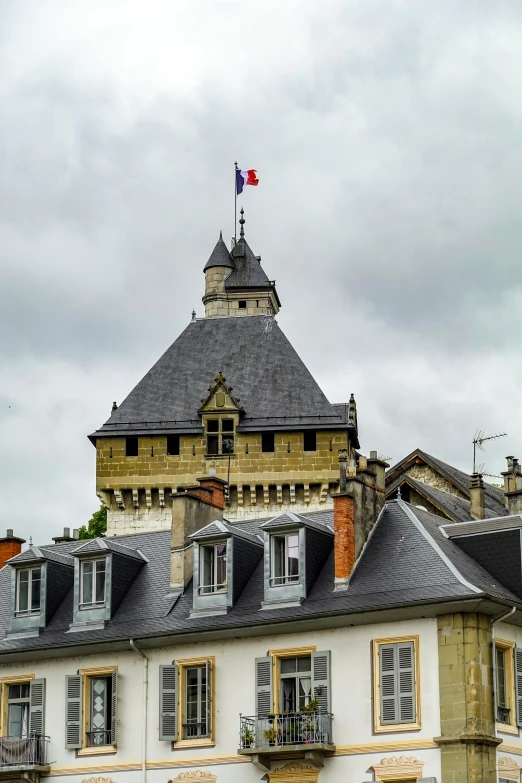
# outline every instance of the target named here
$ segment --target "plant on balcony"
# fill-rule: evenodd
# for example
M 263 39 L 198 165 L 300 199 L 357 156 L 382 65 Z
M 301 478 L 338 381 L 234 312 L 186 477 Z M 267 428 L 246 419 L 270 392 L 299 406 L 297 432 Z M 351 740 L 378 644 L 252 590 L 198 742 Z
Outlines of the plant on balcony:
M 274 745 L 276 744 L 277 736 L 277 730 L 274 728 L 269 728 L 271 729 L 264 730 L 264 737 L 266 742 L 270 745 Z
M 270 712 L 267 717 L 269 723 L 271 724 L 273 723 L 275 718 L 276 718 L 276 713 L 274 712 Z
M 315 699 L 311 699 L 307 705 L 304 706 L 299 710 L 303 713 L 311 713 L 317 711 L 319 708 L 319 704 L 318 699 L 314 698 Z
M 243 748 L 250 748 L 254 743 L 254 733 L 249 727 L 244 727 L 241 733 L 241 742 Z

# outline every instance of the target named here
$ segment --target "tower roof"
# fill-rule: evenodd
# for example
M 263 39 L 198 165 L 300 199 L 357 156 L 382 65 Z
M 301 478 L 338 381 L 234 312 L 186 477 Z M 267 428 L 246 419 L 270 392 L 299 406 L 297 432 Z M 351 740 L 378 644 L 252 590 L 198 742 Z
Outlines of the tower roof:
M 231 256 L 233 260 L 234 269 L 225 281 L 225 288 L 236 288 L 234 287 L 247 288 L 252 287 L 256 288 L 269 286 L 270 282 L 263 269 L 260 262 L 260 258 L 256 257 L 243 236 L 238 241 L 232 251 Z
M 204 271 L 213 267 L 229 267 L 234 270 L 234 264 L 222 237 L 222 233 L 220 231 L 220 236 L 203 270 Z

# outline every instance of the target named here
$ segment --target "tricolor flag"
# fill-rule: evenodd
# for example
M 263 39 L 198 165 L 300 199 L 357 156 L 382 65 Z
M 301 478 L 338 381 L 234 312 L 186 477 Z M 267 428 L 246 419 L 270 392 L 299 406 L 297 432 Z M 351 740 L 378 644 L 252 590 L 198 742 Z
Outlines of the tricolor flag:
M 241 194 L 245 185 L 250 185 L 257 186 L 259 181 L 256 175 L 256 170 L 252 169 L 248 170 L 242 170 L 236 169 L 236 193 Z

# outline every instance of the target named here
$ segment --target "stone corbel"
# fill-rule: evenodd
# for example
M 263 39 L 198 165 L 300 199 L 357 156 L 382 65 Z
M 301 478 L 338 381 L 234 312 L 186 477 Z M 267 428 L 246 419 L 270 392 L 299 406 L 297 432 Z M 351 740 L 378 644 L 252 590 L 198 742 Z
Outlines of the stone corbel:
M 308 765 L 304 765 L 297 761 L 287 764 L 283 767 L 267 772 L 266 776 L 269 783 L 318 783 L 320 769 L 316 769 Z
M 256 489 L 255 485 L 250 487 L 251 503 L 251 505 L 255 506 L 257 501 L 256 490 Z
M 114 490 L 114 496 L 117 504 L 120 509 L 124 510 L 125 506 L 123 496 L 123 492 L 120 490 Z
M 295 484 L 291 484 L 290 487 L 290 502 L 291 504 L 295 504 L 296 500 L 295 491 Z
M 264 505 L 267 506 L 269 505 L 269 489 L 268 485 L 263 485 L 263 495 Z
M 304 484 L 304 501 L 306 505 L 308 505 L 310 501 L 310 491 L 309 484 Z
M 276 490 L 277 488 L 277 502 L 280 506 L 282 503 L 282 485 L 277 485 Z
M 237 501 L 238 507 L 243 507 L 244 503 L 243 496 L 243 486 L 238 484 L 237 489 Z
M 139 505 L 138 490 L 133 488 L 132 493 L 133 506 L 137 509 Z
M 146 503 L 146 507 L 149 511 L 152 507 L 152 502 L 151 489 L 146 489 L 145 491 Z
M 326 503 L 328 496 L 328 491 L 329 487 L 328 483 L 322 483 L 321 488 L 319 502 L 322 504 Z
M 164 508 L 165 506 L 165 495 L 164 490 L 165 489 L 161 488 L 158 490 L 159 498 L 159 502 L 160 508 Z

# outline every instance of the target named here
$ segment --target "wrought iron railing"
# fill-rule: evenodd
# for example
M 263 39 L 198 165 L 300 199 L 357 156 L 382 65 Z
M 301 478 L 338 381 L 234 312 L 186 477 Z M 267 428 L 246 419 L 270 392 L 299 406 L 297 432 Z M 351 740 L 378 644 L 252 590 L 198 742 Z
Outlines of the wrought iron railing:
M 205 720 L 205 722 L 199 722 L 189 723 L 183 724 L 183 729 L 184 739 L 201 738 L 208 736 L 207 728 L 207 724 Z
M 509 724 L 510 720 L 510 708 L 508 708 L 503 706 L 497 705 L 497 722 L 505 724 Z
M 88 747 L 105 746 L 111 744 L 111 730 L 100 730 L 91 731 L 86 733 Z
M 293 745 L 333 744 L 332 733 L 332 714 L 318 710 L 313 711 L 291 712 L 272 714 L 265 716 L 240 716 L 240 749 L 267 747 L 282 747 Z
M 0 768 L 16 766 L 47 766 L 47 751 L 50 737 L 34 734 L 26 737 L 0 737 Z

